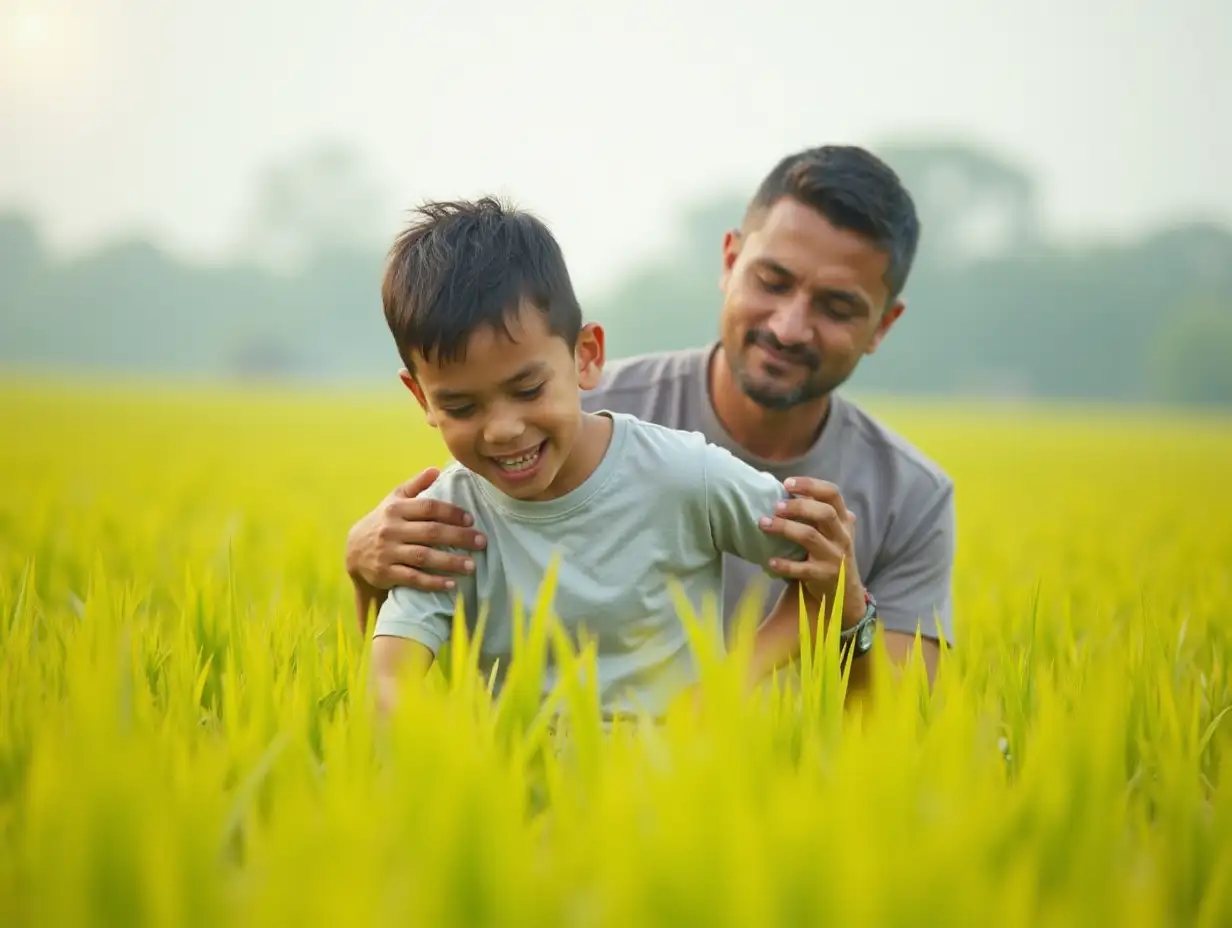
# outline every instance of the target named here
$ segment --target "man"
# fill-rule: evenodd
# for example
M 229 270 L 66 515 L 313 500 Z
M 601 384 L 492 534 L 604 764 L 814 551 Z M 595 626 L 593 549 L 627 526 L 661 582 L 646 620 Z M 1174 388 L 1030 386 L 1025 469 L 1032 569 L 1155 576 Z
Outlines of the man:
M 824 572 L 835 579 L 845 558 L 844 614 L 856 617 L 874 604 L 890 658 L 901 663 L 909 654 L 918 628 L 930 680 L 935 673 L 940 636 L 953 643 L 951 584 L 956 532 L 952 480 L 925 456 L 837 392 L 865 355 L 873 354 L 905 309 L 902 294 L 916 251 L 920 227 L 911 197 L 888 166 L 866 150 L 848 146 L 822 146 L 784 157 L 765 177 L 748 206 L 741 227 L 723 236 L 719 342 L 701 349 L 650 354 L 609 365 L 600 386 L 586 396 L 586 409 L 624 412 L 669 427 L 700 432 L 745 461 L 774 475 L 797 497 L 764 530 L 786 534 L 809 550 L 808 561 L 782 565 L 781 576 L 798 580 Z M 438 549 L 441 545 L 478 551 L 484 540 L 468 527 L 469 515 L 439 502 L 415 498 L 436 478 L 433 468 L 398 488 L 349 532 L 346 555 L 362 627 L 370 606 L 395 584 L 433 590 L 450 588 L 448 576 L 471 570 L 463 558 Z M 729 623 L 745 587 L 760 569 L 730 557 L 724 564 L 725 615 Z M 762 615 L 769 613 L 783 586 L 768 588 Z

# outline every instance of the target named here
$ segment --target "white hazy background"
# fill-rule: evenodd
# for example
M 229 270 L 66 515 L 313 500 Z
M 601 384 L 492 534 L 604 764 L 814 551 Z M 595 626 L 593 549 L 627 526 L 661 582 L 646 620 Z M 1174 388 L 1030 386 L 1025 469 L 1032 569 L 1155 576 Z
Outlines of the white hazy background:
M 0 202 L 35 213 L 51 245 L 69 255 L 118 236 L 145 235 L 180 255 L 209 260 L 239 254 L 258 171 L 324 139 L 358 149 L 382 185 L 384 236 L 420 198 L 500 192 L 549 219 L 583 288 L 600 287 L 668 239 L 680 205 L 723 188 L 743 193 L 788 150 L 825 142 L 877 143 L 922 134 L 968 142 L 1007 154 L 1038 175 L 1044 228 L 1059 238 L 1125 237 L 1173 216 L 1232 221 L 1232 78 L 1224 58 L 1232 44 L 1232 4 L 1226 0 L 906 0 L 847 3 L 793 0 L 599 4 L 546 0 L 468 2 L 259 0 L 0 0 Z

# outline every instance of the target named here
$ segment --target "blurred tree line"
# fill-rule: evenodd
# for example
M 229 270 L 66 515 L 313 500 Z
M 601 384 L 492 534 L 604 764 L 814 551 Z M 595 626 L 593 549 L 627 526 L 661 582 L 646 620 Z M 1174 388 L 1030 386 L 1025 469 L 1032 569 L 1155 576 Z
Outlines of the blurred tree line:
M 909 308 L 872 363 L 863 364 L 852 385 L 860 389 L 925 394 L 1011 395 L 1232 405 L 1232 230 L 1211 223 L 1179 222 L 1132 241 L 1063 247 L 1041 233 L 1034 180 L 1025 170 L 997 156 L 965 145 L 903 143 L 877 147 L 911 188 L 923 221 L 924 236 L 907 294 Z M 142 373 L 328 378 L 378 376 L 398 364 L 380 313 L 378 288 L 386 241 L 377 239 L 381 194 L 346 149 L 323 147 L 265 173 L 255 198 L 245 262 L 220 267 L 184 263 L 145 241 L 120 242 L 73 260 L 53 260 L 28 216 L 0 213 L 0 366 L 71 366 Z M 606 323 L 613 356 L 702 344 L 714 338 L 719 301 L 717 283 L 721 234 L 740 220 L 748 190 L 697 203 L 680 217 L 675 247 L 629 273 L 613 291 L 588 301 L 587 314 Z

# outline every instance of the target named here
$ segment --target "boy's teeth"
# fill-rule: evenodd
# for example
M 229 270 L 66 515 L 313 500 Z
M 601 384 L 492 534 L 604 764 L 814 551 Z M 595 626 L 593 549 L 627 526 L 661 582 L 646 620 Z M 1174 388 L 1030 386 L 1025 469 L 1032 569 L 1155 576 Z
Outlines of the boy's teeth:
M 525 454 L 517 458 L 503 458 L 497 459 L 498 464 L 503 468 L 512 470 L 522 468 L 532 463 L 536 460 L 540 453 L 538 447 L 532 451 Z

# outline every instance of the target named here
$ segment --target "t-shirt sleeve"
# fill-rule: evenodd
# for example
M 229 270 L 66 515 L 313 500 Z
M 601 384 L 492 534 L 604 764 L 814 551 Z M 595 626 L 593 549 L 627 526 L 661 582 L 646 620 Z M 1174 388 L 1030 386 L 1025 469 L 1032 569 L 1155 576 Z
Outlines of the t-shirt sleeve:
M 436 655 L 451 636 L 453 619 L 458 591 L 439 592 L 433 591 L 427 592 L 405 587 L 395 587 L 386 598 L 379 611 L 373 637 L 388 636 L 410 639 L 421 643 Z
M 385 635 L 415 640 L 430 649 L 435 656 L 450 638 L 458 596 L 462 597 L 468 617 L 475 614 L 475 576 L 479 569 L 468 575 L 451 575 L 456 585 L 452 591 L 422 591 L 408 587 L 396 587 L 391 590 L 378 612 L 373 637 Z M 423 497 L 446 500 L 469 510 L 470 504 L 459 492 L 460 484 L 455 474 L 443 473 L 422 495 Z M 484 553 L 441 545 L 442 550 L 472 558 L 478 567 Z
M 906 530 L 888 539 L 884 555 L 885 566 L 875 571 L 866 583 L 877 602 L 879 618 L 885 628 L 914 635 L 918 626 L 922 636 L 934 638 L 940 633 L 948 643 L 953 643 L 952 577 L 956 543 L 956 518 L 953 486 L 948 482 L 923 499 L 916 518 L 906 523 Z
M 802 547 L 778 534 L 768 532 L 759 525 L 761 517 L 774 516 L 774 507 L 781 500 L 789 499 L 790 495 L 780 481 L 768 473 L 756 469 L 720 446 L 705 443 L 703 453 L 702 492 L 711 534 L 716 548 L 759 566 L 772 576 L 779 577 L 766 567 L 771 558 L 802 560 L 808 555 Z

